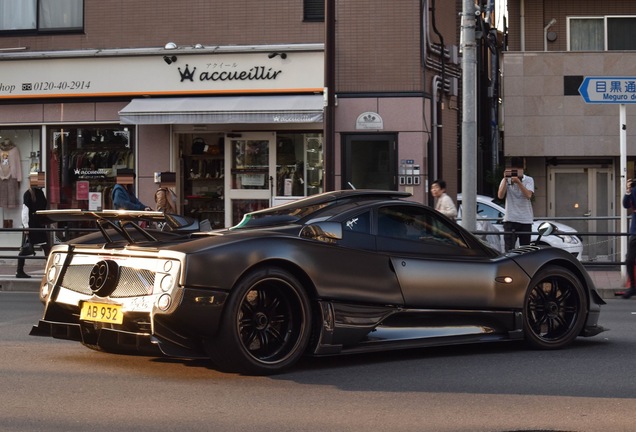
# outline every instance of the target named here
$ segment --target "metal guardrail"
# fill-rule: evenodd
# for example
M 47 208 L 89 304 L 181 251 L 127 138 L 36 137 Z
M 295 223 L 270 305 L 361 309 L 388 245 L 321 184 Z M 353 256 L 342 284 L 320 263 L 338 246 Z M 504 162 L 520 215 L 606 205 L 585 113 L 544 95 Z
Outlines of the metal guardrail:
M 68 227 L 61 228 L 0 228 L 0 234 L 8 232 L 43 231 L 47 232 L 51 239 L 58 237 L 62 242 L 74 237 L 73 234 L 84 234 L 96 231 L 99 229 L 84 227 L 80 228 Z M 610 241 L 616 241 L 621 237 L 630 236 L 630 233 L 625 233 L 609 231 L 599 232 L 589 232 L 577 231 L 575 234 L 585 242 L 585 239 L 591 237 L 602 237 L 606 238 L 605 242 Z M 18 254 L 21 244 L 14 246 L 0 246 L 0 252 L 16 252 L 10 255 L 6 254 L 0 255 L 0 259 L 15 259 L 22 258 L 26 260 L 37 260 L 46 259 L 45 255 L 19 256 Z M 582 265 L 593 267 L 599 266 L 608 267 L 613 267 L 626 265 L 623 260 L 617 260 L 601 261 L 591 260 L 589 261 L 582 261 Z M 598 220 L 612 220 L 616 221 L 621 218 L 609 216 L 611 217 L 572 217 L 568 218 L 562 217 L 556 217 L 548 219 L 551 221 L 557 221 L 578 220 L 587 221 L 595 219 Z M 480 235 L 495 235 L 500 236 L 511 233 L 503 231 L 473 231 L 473 234 Z M 484 218 L 480 218 L 480 220 L 491 221 L 497 221 L 500 219 Z M 42 250 L 40 246 L 34 245 L 36 251 Z M 545 218 L 536 218 L 536 220 L 548 220 Z M 538 232 L 529 232 L 533 235 L 538 235 Z M 517 232 L 517 234 L 527 234 L 527 232 Z
M 53 239 L 57 237 L 61 242 L 71 238 L 71 233 L 87 233 L 99 230 L 96 228 L 73 228 L 69 227 L 59 228 L 52 228 L 0 228 L 0 234 L 11 232 L 18 232 L 22 233 L 30 231 L 32 232 L 41 231 L 46 232 L 49 236 L 51 246 L 54 242 Z M 20 243 L 15 246 L 0 246 L 0 251 L 15 252 L 15 254 L 7 255 L 6 254 L 0 255 L 0 259 L 14 259 L 37 260 L 45 260 L 47 256 L 41 255 L 30 255 L 22 256 L 18 255 L 21 245 Z M 33 245 L 35 251 L 42 251 L 41 245 Z M 23 238 L 20 235 L 20 240 Z

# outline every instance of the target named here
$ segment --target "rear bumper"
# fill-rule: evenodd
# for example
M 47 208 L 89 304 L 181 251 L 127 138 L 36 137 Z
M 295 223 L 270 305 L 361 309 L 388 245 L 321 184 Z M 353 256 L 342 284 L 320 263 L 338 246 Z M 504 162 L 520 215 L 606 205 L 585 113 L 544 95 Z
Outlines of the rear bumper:
M 68 305 L 58 305 L 54 301 L 49 303 L 42 319 L 32 328 L 30 335 L 77 341 L 91 348 L 116 353 L 127 353 L 184 358 L 207 358 L 203 345 L 204 340 L 213 336 L 217 330 L 223 306 L 228 293 L 201 289 L 184 289 L 180 302 L 170 313 L 160 313 L 156 310 L 152 313 L 128 312 L 122 325 L 106 324 L 95 322 L 78 320 L 80 306 Z

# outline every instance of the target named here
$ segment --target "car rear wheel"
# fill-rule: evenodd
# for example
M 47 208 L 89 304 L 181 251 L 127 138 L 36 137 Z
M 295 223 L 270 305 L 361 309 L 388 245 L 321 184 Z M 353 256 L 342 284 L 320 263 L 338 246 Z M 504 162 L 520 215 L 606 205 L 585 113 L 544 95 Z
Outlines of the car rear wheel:
M 580 280 L 569 270 L 558 267 L 549 267 L 540 271 L 533 279 L 527 291 L 524 306 L 524 330 L 527 342 L 535 348 L 548 349 L 558 349 L 570 344 L 580 333 L 584 325 L 587 311 L 587 300 Z
M 270 374 L 279 372 L 293 365 L 303 354 L 307 346 L 310 334 L 311 312 L 309 300 L 300 282 L 290 272 L 277 268 L 262 268 L 252 272 L 242 279 L 234 288 L 227 303 L 218 336 L 207 343 L 208 353 L 213 363 L 222 370 L 251 374 Z

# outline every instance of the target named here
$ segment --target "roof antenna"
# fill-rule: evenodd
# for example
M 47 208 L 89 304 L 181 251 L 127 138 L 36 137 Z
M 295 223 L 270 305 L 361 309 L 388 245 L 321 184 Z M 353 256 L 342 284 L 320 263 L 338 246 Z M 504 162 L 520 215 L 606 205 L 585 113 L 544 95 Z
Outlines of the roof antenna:
M 356 187 L 350 182 L 348 182 L 348 184 L 351 188 L 352 190 L 356 190 Z

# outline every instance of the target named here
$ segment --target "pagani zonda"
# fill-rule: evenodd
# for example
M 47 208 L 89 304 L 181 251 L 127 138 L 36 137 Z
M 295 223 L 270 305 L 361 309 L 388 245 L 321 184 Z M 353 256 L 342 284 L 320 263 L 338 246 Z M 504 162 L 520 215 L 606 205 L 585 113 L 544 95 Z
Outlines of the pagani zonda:
M 603 302 L 582 265 L 570 254 L 560 249 L 531 245 L 501 255 L 458 225 L 430 208 L 404 199 L 410 194 L 384 191 L 359 190 L 330 192 L 246 215 L 240 224 L 227 230 L 202 232 L 184 224 L 184 218 L 168 215 L 164 230 L 141 229 L 138 220 L 156 222 L 165 218 L 162 213 L 113 211 L 45 211 L 51 220 L 95 220 L 101 231 L 54 248 L 48 258 L 40 294 L 45 307 L 43 317 L 30 333 L 79 341 L 90 348 L 112 352 L 132 352 L 188 358 L 207 357 L 219 368 L 249 374 L 272 374 L 290 367 L 303 355 L 318 356 L 454 344 L 525 339 L 533 347 L 545 349 L 563 348 L 579 336 L 593 336 L 604 330 L 597 323 Z

